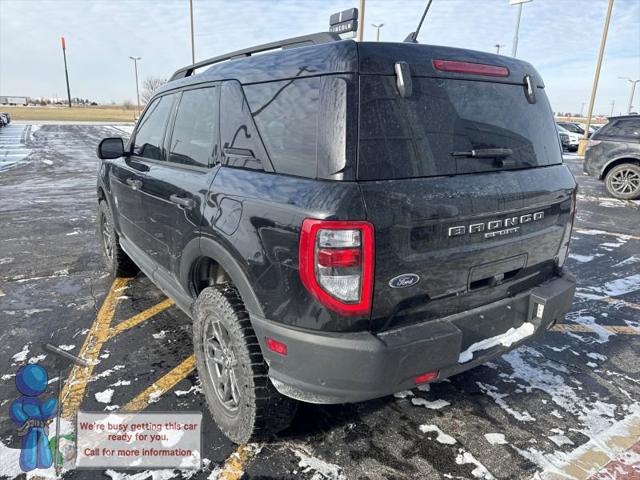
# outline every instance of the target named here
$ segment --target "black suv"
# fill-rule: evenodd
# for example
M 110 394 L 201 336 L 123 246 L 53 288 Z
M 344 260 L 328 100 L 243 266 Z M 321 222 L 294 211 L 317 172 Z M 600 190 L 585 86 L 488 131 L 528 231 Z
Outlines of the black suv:
M 562 320 L 572 302 L 576 280 L 564 269 L 574 217 L 576 184 L 561 155 L 561 147 L 542 80 L 531 65 L 508 57 L 452 48 L 404 43 L 358 43 L 328 34 L 315 34 L 240 51 L 181 69 L 151 99 L 125 148 L 121 138 L 104 139 L 99 145 L 98 230 L 108 264 L 115 275 L 132 275 L 138 267 L 192 318 L 198 370 L 212 414 L 226 436 L 239 443 L 284 429 L 295 412 L 296 400 L 317 403 L 357 402 L 379 397 L 470 369 L 516 346 Z
M 617 198 L 628 200 L 640 198 L 640 115 L 629 115 L 628 116 L 610 117 L 608 123 L 593 134 L 588 144 L 583 167 L 585 173 L 604 181 L 605 187 L 609 194 Z

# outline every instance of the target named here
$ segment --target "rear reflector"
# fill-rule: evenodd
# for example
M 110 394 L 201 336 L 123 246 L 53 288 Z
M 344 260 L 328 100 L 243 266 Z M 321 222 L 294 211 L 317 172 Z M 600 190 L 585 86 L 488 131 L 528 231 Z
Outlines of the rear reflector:
M 267 347 L 270 350 L 281 355 L 286 356 L 288 352 L 288 348 L 286 344 L 278 341 L 271 338 L 265 337 Z
M 420 384 L 428 382 L 437 378 L 439 371 L 436 371 L 432 372 L 426 373 L 415 378 L 415 384 Z
M 433 60 L 433 66 L 438 70 L 447 72 L 473 74 L 477 75 L 499 77 L 506 77 L 510 74 L 508 68 L 500 66 L 467 62 L 454 61 L 450 60 Z
M 323 267 L 356 267 L 360 265 L 360 248 L 355 249 L 320 249 L 318 253 L 318 264 Z

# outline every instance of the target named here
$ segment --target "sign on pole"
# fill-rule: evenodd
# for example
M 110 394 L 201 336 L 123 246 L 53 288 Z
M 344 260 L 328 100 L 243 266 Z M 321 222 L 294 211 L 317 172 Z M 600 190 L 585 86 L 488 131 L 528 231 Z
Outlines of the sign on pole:
M 334 33 L 343 34 L 347 34 L 351 32 L 355 35 L 358 29 L 358 8 L 352 8 L 331 15 L 330 20 L 330 26 L 329 31 Z

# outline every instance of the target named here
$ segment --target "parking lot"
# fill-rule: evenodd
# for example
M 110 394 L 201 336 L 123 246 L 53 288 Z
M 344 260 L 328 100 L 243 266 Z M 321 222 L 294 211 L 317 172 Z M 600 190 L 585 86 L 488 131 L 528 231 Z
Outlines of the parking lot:
M 134 410 L 163 411 L 204 410 L 203 467 L 200 471 L 105 472 L 105 478 L 123 479 L 216 478 L 390 479 L 395 478 L 587 478 L 614 478 L 614 473 L 640 474 L 640 202 L 609 199 L 601 182 L 583 175 L 578 156 L 564 156 L 579 183 L 577 218 L 568 265 L 579 281 L 574 307 L 564 322 L 535 341 L 485 365 L 443 381 L 368 403 L 332 406 L 302 405 L 292 426 L 271 443 L 233 446 L 216 427 L 207 411 L 195 371 L 189 321 L 144 275 L 112 281 L 103 269 L 95 229 L 96 143 L 104 136 L 128 135 L 132 127 L 112 125 L 13 125 L 0 131 L 0 316 L 3 325 L 0 331 L 0 452 L 7 461 L 0 465 L 0 477 L 12 478 L 20 473 L 16 460 L 20 440 L 8 415 L 9 404 L 17 395 L 13 379 L 18 368 L 28 362 L 39 362 L 53 372 L 53 359 L 41 347 L 48 342 L 93 362 L 91 366 L 71 370 L 63 395 L 63 433 L 72 433 L 69 421 L 79 409 L 89 411 Z M 96 472 L 67 470 L 63 478 L 96 478 Z M 51 379 L 49 393 L 54 395 L 55 379 Z

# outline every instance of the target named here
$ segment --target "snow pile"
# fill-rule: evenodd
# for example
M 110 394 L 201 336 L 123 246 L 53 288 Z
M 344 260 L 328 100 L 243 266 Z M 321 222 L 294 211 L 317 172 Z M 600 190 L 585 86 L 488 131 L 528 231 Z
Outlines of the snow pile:
M 437 435 L 436 439 L 439 443 L 452 445 L 456 443 L 455 438 L 443 432 L 440 428 L 435 425 L 429 425 L 425 424 L 419 426 L 420 431 L 423 433 L 435 432 Z
M 509 347 L 515 343 L 531 335 L 535 332 L 535 328 L 533 324 L 525 321 L 519 328 L 511 328 L 502 334 L 482 340 L 473 344 L 464 351 L 460 353 L 459 359 L 459 363 L 465 363 L 473 359 L 473 354 L 475 351 L 486 350 L 498 345 Z

